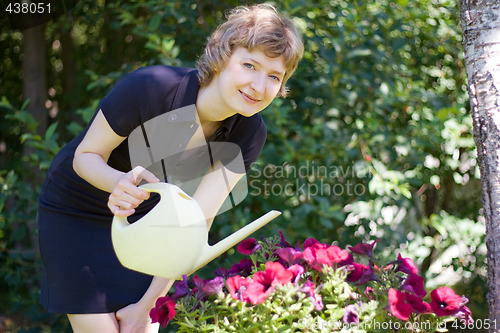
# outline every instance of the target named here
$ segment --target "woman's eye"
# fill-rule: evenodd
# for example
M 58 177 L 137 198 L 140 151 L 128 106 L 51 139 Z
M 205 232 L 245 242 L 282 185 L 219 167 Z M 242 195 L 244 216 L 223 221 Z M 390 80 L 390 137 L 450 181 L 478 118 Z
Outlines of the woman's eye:
M 278 76 L 274 75 L 270 75 L 270 78 L 274 80 L 279 82 L 280 80 L 280 78 Z
M 249 63 L 245 63 L 244 66 L 251 69 L 254 69 L 254 66 L 253 65 Z

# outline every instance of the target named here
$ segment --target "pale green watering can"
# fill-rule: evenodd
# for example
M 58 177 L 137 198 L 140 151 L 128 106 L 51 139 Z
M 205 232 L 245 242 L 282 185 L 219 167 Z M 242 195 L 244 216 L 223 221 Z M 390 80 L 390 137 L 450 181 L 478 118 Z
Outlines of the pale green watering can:
M 157 205 L 143 217 L 133 224 L 129 224 L 126 218 L 115 216 L 112 225 L 112 240 L 115 251 L 122 265 L 130 269 L 151 275 L 174 279 L 182 279 L 182 275 L 189 275 L 217 257 L 281 214 L 279 211 L 271 211 L 214 245 L 208 245 L 208 229 L 205 217 L 198 203 L 177 186 L 166 182 L 144 184 L 141 188 L 149 192 L 158 192 L 161 197 Z

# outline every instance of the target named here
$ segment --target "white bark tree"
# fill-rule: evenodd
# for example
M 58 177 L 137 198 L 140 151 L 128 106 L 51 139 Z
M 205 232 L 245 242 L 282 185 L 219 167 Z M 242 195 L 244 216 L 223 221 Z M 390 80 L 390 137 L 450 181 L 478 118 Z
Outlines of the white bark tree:
M 481 176 L 483 212 L 486 222 L 486 242 L 488 253 L 488 294 L 489 318 L 491 322 L 496 322 L 496 327 L 491 327 L 491 332 L 500 332 L 500 2 L 496 0 L 460 0 L 462 33 L 471 109 L 473 120 L 473 132 L 478 154 L 478 160 Z

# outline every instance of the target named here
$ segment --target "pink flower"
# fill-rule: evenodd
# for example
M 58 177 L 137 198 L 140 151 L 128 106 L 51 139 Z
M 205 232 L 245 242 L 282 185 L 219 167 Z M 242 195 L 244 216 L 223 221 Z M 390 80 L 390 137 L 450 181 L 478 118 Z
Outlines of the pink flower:
M 285 262 L 290 266 L 297 264 L 301 261 L 303 257 L 303 253 L 294 249 L 290 247 L 285 247 L 287 248 L 279 248 L 275 251 L 279 258 L 283 260 Z
M 158 322 L 164 329 L 171 320 L 172 320 L 176 313 L 175 308 L 175 301 L 169 298 L 168 294 L 167 296 L 161 297 L 156 300 L 155 307 L 151 309 L 149 314 L 151 319 L 152 323 Z
M 237 247 L 238 252 L 239 252 L 246 255 L 250 255 L 252 254 L 261 248 L 261 245 L 257 242 L 255 238 L 248 238 L 250 239 L 243 240 Z
M 242 278 L 241 276 L 237 275 L 232 277 L 231 277 L 226 280 L 226 284 L 230 293 L 230 294 L 233 299 L 242 301 L 246 302 L 250 301 L 244 296 L 245 294 L 246 288 L 250 283 L 250 281 L 246 278 Z
M 350 264 L 354 261 L 353 260 L 352 256 L 348 251 L 340 249 L 340 248 L 334 245 L 330 246 L 326 244 L 317 243 L 308 247 L 304 251 L 304 258 L 309 265 L 316 270 L 321 271 L 324 265 L 330 266 L 334 266 L 338 267 Z
M 374 289 L 368 286 L 365 289 L 364 293 L 369 299 L 373 300 L 374 298 L 373 296 L 375 293 Z
M 424 278 L 416 274 L 409 274 L 401 287 L 402 290 L 407 291 L 416 295 L 420 297 L 425 297 L 427 293 L 424 288 Z
M 368 256 L 370 259 L 373 255 L 373 249 L 377 242 L 378 242 L 382 239 L 378 239 L 369 244 L 365 243 L 360 243 L 356 245 L 353 247 L 348 247 L 348 249 L 354 253 Z
M 312 282 L 308 280 L 299 290 L 299 291 L 304 293 L 309 297 L 312 302 L 315 309 L 315 310 L 320 311 L 322 310 L 324 306 L 321 295 L 316 293 L 315 288 L 315 284 Z
M 268 295 L 272 293 L 277 285 L 283 285 L 291 282 L 294 275 L 292 272 L 284 268 L 280 263 L 274 262 L 267 262 L 265 270 L 257 272 L 254 274 L 252 283 L 249 284 L 246 291 L 246 296 L 254 305 L 259 304 L 264 302 Z
M 459 310 L 462 304 L 462 297 L 458 296 L 451 288 L 445 286 L 440 288 L 436 289 L 431 292 L 431 306 L 437 316 L 448 316 L 455 315 Z
M 427 302 L 423 301 L 421 297 L 409 293 L 405 293 L 406 302 L 411 305 L 412 309 L 413 312 L 418 314 L 431 313 L 432 313 L 432 309 L 430 305 Z
M 409 317 L 412 312 L 412 306 L 405 302 L 406 298 L 403 292 L 390 288 L 388 293 L 389 307 L 391 314 L 402 320 L 407 321 Z
M 402 258 L 401 254 L 398 254 L 398 260 L 397 258 L 398 266 L 396 270 L 396 271 L 400 271 L 405 273 L 408 274 L 418 274 L 418 269 L 410 258 Z
M 470 309 L 464 305 L 462 306 L 461 306 L 459 310 L 454 316 L 462 322 L 462 324 L 466 325 L 473 324 L 474 322 L 473 318 L 472 318 Z
M 297 264 L 290 266 L 287 270 L 293 273 L 292 283 L 297 283 L 301 276 L 305 271 L 304 267 L 298 264 Z

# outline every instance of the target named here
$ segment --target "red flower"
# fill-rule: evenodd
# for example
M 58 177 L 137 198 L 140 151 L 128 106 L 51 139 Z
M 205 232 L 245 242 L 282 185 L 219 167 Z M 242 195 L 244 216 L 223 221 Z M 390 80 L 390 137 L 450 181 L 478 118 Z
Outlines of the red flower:
M 402 290 L 407 291 L 421 297 L 425 297 L 427 293 L 424 288 L 424 281 L 423 277 L 420 276 L 415 274 L 409 274 L 408 276 L 401 287 Z
M 409 293 L 405 293 L 406 302 L 410 304 L 414 313 L 420 314 L 427 313 L 431 313 L 432 309 L 430 305 L 426 302 L 422 300 L 422 298 Z
M 373 255 L 373 249 L 377 242 L 378 242 L 382 239 L 378 239 L 369 244 L 365 243 L 360 243 L 356 245 L 353 247 L 348 247 L 348 249 L 354 253 L 355 253 L 368 256 L 370 259 Z
M 226 283 L 228 288 L 233 299 L 242 301 L 246 302 L 250 301 L 243 295 L 245 295 L 246 287 L 250 284 L 249 280 L 238 275 L 226 279 Z
M 459 310 L 461 306 L 462 301 L 462 297 L 458 296 L 451 288 L 445 286 L 440 288 L 436 289 L 431 292 L 431 306 L 437 316 L 448 316 L 456 314 Z
M 412 306 L 405 302 L 406 298 L 403 292 L 390 288 L 388 293 L 389 307 L 391 314 L 402 320 L 407 321 L 409 317 L 412 312 Z
M 410 258 L 402 258 L 401 254 L 398 254 L 398 257 L 397 261 L 399 265 L 398 266 L 396 270 L 396 271 L 400 271 L 403 272 L 407 274 L 418 274 L 418 269 Z
M 261 245 L 257 242 L 255 238 L 248 238 L 250 239 L 243 240 L 237 247 L 238 252 L 239 252 L 246 255 L 250 255 L 252 254 L 261 248 Z
M 172 320 L 176 313 L 175 308 L 175 301 L 169 298 L 168 294 L 167 296 L 161 297 L 156 300 L 155 307 L 151 309 L 149 314 L 151 319 L 152 323 L 158 322 L 164 329 L 171 320 Z

